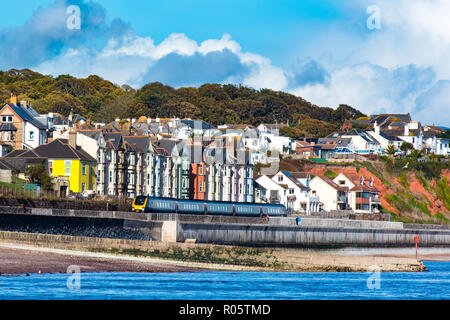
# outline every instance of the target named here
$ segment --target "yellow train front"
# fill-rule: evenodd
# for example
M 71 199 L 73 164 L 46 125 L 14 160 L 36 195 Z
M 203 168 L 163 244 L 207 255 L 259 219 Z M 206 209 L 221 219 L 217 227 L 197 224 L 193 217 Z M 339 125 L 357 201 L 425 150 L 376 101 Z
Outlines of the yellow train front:
M 145 210 L 147 205 L 148 199 L 148 197 L 144 196 L 138 196 L 133 200 L 132 207 L 132 211 L 135 212 L 144 212 L 147 210 Z
M 201 215 L 217 215 L 240 216 L 260 217 L 273 216 L 287 216 L 287 210 L 285 206 L 280 204 L 267 204 L 245 203 L 221 202 L 197 200 L 185 200 L 166 198 L 156 198 L 143 196 L 139 196 L 134 199 L 132 207 L 132 211 L 149 213 L 153 212 L 166 213 L 194 214 Z

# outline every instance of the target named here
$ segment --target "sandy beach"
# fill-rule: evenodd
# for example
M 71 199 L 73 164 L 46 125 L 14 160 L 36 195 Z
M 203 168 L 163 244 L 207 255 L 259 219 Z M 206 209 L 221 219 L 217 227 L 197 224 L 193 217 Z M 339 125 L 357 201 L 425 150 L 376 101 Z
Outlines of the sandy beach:
M 422 262 L 409 255 L 350 255 L 323 253 L 285 249 L 263 249 L 256 255 L 252 257 L 252 263 L 245 265 L 204 261 L 197 261 L 190 259 L 172 259 L 125 254 L 116 252 L 112 253 L 108 250 L 97 252 L 82 243 L 61 244 L 49 246 L 44 243 L 28 243 L 0 241 L 0 274 L 53 273 L 66 273 L 69 266 L 75 265 L 79 267 L 82 272 L 189 272 L 207 270 L 240 271 L 279 271 L 302 272 L 366 272 L 375 266 L 379 271 L 422 271 L 426 270 Z M 206 250 L 210 252 L 217 250 L 242 250 L 237 247 L 231 247 L 189 244 L 172 244 L 171 246 L 161 245 L 158 250 L 179 250 L 190 253 L 194 250 Z M 275 259 L 276 264 L 261 264 L 260 261 Z M 428 260 L 436 260 L 443 257 L 435 255 Z M 225 251 L 228 256 L 230 251 Z
M 66 273 L 69 266 L 75 265 L 80 267 L 81 272 L 188 272 L 197 271 L 203 269 L 184 266 L 171 265 L 170 263 L 156 263 L 148 260 L 119 257 L 113 255 L 99 254 L 93 254 L 86 252 L 37 247 L 25 245 L 0 243 L 0 274 L 53 273 Z

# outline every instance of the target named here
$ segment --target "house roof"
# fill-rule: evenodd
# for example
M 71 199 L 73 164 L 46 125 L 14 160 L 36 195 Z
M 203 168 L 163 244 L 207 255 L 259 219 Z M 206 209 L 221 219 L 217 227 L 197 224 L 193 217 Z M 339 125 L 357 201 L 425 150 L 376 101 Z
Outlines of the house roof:
M 4 158 L 0 158 L 0 168 L 5 169 L 11 170 L 14 172 L 25 172 L 26 168 L 30 165 L 41 164 L 47 165 L 47 163 L 48 159 L 44 157 L 33 157 L 29 158 L 25 157 L 20 157 L 16 158 L 10 157 L 2 157 Z
M 104 137 L 106 145 L 106 148 L 112 150 L 118 150 L 122 148 L 122 134 L 120 133 L 104 133 Z
M 202 120 L 181 120 L 182 123 L 186 125 L 192 129 L 199 129 L 204 130 L 217 129 L 207 123 Z
M 302 189 L 309 189 L 305 186 L 299 181 L 297 179 L 291 172 L 287 171 L 282 171 L 283 174 L 292 182 L 298 187 Z M 300 174 L 298 171 L 296 174 Z
M 146 153 L 148 149 L 150 141 L 149 142 L 150 138 L 147 136 L 124 136 L 123 138 L 126 143 L 133 146 L 135 151 L 139 153 Z
M 95 159 L 82 149 L 77 147 L 76 149 L 70 146 L 66 139 L 57 139 L 47 144 L 41 145 L 32 150 L 28 150 L 28 151 L 17 156 L 18 157 L 28 157 L 33 158 L 37 157 L 53 159 L 70 159 L 88 161 L 95 161 Z
M 100 130 L 77 130 L 77 133 L 83 134 L 84 135 L 95 140 L 98 140 L 99 136 L 102 135 L 102 131 Z
M 349 189 L 349 188 L 345 186 L 341 186 L 332 181 L 331 179 L 321 176 L 319 177 L 318 175 L 318 178 L 322 179 L 322 180 L 335 189 L 339 191 L 348 191 Z
M 13 158 L 18 156 L 24 153 L 28 152 L 28 150 L 26 150 L 16 149 L 18 150 L 14 150 L 7 154 L 5 157 L 13 157 Z
M 25 108 L 20 105 L 10 104 L 6 103 L 2 109 L 8 106 L 19 116 L 22 120 L 30 123 L 37 128 L 42 130 L 46 130 L 48 126 L 44 124 L 37 120 L 33 114 L 36 113 L 33 108 L 29 107 Z M 34 113 L 31 112 L 34 111 Z
M 156 147 L 164 149 L 170 155 L 171 155 L 175 152 L 176 155 L 180 155 L 179 154 L 181 150 L 178 150 L 178 145 L 178 144 L 182 144 L 179 146 L 181 149 L 183 145 L 184 147 L 184 142 L 179 141 L 181 140 L 163 139 L 159 139 L 155 144 Z
M 365 185 L 359 185 L 359 184 L 349 190 L 352 191 L 368 191 L 372 192 L 379 193 L 378 189 L 374 188 L 376 187 L 372 187 Z
M 369 191 L 379 193 L 378 188 L 377 190 L 375 186 L 370 186 L 370 181 L 374 178 L 372 177 L 369 178 L 363 175 L 360 175 L 356 173 L 347 173 L 341 174 L 349 179 L 355 186 L 349 190 L 352 191 Z M 361 184 L 361 180 L 362 182 L 364 184 Z
M 8 131 L 17 131 L 17 128 L 11 123 L 4 123 L 0 124 L 0 130 L 1 132 Z
M 285 127 L 288 125 L 285 123 L 262 123 L 260 124 L 271 130 L 275 129 L 279 129 L 283 127 Z
M 283 171 L 283 173 L 289 177 L 292 177 L 298 179 L 306 179 L 311 175 L 307 172 L 297 172 Z

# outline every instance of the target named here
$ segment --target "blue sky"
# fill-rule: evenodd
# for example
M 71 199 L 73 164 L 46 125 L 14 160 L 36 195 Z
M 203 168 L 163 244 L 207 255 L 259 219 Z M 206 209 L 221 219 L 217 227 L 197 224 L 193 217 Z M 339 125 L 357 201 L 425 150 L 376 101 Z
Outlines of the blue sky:
M 97 74 L 118 84 L 127 83 L 137 88 L 150 81 L 160 81 L 173 86 L 198 86 L 205 82 L 240 83 L 256 88 L 269 88 L 291 92 L 321 106 L 336 108 L 341 103 L 349 104 L 368 114 L 387 112 L 411 113 L 413 118 L 429 124 L 449 125 L 450 51 L 450 3 L 444 0 L 362 0 L 358 1 L 308 0 L 186 0 L 182 1 L 106 0 L 23 0 L 2 3 L 2 11 L 7 12 L 0 21 L 0 44 L 9 49 L 0 53 L 0 70 L 25 67 L 49 74 L 69 73 L 81 77 Z M 68 16 L 65 10 L 71 4 L 81 8 L 81 30 L 68 30 L 66 24 Z M 375 20 L 381 24 L 374 29 L 368 25 Z M 369 10 L 374 5 L 377 12 Z

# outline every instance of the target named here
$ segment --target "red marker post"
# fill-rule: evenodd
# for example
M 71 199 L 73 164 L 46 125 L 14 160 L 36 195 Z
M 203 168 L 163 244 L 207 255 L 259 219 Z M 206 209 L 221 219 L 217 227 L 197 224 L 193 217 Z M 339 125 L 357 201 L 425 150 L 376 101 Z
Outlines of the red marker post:
M 418 244 L 420 239 L 419 236 L 414 236 L 414 240 L 416 247 L 416 260 L 418 257 Z

